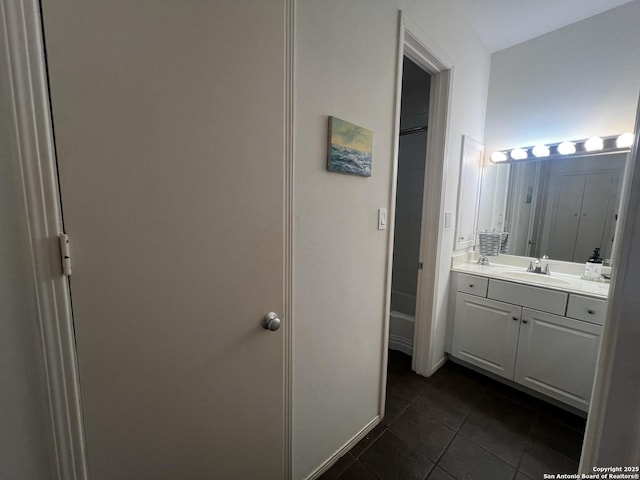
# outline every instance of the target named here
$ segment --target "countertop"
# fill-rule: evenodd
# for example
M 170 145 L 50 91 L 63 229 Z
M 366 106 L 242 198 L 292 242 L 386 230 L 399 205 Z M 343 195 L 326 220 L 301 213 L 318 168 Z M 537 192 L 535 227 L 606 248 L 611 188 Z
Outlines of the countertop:
M 521 284 L 528 285 L 566 292 L 590 296 L 606 300 L 608 298 L 610 282 L 606 282 L 583 280 L 580 275 L 564 273 L 554 273 L 553 267 L 557 262 L 550 261 L 551 269 L 550 281 L 556 279 L 563 282 L 562 286 L 549 283 L 545 283 L 547 275 L 531 273 L 527 275 L 521 275 L 527 279 L 523 279 L 514 278 L 508 275 L 515 273 L 519 275 L 526 272 L 526 267 L 518 266 L 507 263 L 498 263 L 494 261 L 489 265 L 480 265 L 473 261 L 453 262 L 452 271 L 491 278 Z M 525 258 L 527 266 L 529 260 Z

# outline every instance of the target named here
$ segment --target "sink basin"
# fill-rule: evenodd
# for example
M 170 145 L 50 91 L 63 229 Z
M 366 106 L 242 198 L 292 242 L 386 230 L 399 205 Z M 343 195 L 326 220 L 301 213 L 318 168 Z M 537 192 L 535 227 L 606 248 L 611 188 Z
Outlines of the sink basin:
M 560 286 L 566 286 L 570 285 L 570 282 L 550 275 L 519 271 L 504 271 L 499 274 L 504 277 L 533 283 Z

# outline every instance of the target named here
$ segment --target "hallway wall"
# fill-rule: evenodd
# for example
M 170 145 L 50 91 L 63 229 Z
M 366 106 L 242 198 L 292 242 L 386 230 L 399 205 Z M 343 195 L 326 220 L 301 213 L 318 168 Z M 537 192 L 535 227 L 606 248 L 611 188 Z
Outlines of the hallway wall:
M 295 175 L 294 198 L 295 209 L 294 372 L 294 479 L 307 477 L 380 414 L 379 399 L 384 336 L 386 259 L 390 243 L 389 230 L 377 231 L 377 208 L 391 206 L 394 109 L 398 32 L 398 8 L 403 9 L 418 36 L 427 44 L 436 44 L 454 63 L 453 81 L 445 167 L 443 210 L 455 213 L 462 134 L 483 139 L 490 56 L 468 24 L 456 1 L 436 0 L 428 2 L 375 0 L 328 1 L 300 0 L 297 5 L 296 46 Z M 327 117 L 331 114 L 373 131 L 372 177 L 366 178 L 326 172 Z M 443 357 L 450 262 L 454 233 L 452 229 L 443 231 L 438 271 L 439 277 L 434 324 L 434 347 L 431 354 L 436 361 Z

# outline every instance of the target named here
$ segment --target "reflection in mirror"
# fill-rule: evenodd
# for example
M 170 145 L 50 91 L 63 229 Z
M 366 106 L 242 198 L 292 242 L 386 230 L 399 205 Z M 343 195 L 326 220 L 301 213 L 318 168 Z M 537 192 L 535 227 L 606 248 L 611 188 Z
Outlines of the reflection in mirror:
M 603 258 L 610 258 L 616 226 L 627 151 L 619 153 L 584 156 L 570 156 L 560 159 L 531 161 L 506 165 L 488 165 L 483 168 L 478 224 L 479 230 L 509 231 L 508 253 L 512 255 L 536 257 L 547 255 L 552 259 L 581 263 L 586 262 L 596 247 L 600 247 Z

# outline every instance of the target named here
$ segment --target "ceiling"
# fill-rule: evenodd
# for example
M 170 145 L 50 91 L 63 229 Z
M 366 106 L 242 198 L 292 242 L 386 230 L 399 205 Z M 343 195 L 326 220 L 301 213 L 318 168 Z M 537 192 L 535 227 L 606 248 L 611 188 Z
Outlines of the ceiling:
M 624 4 L 639 0 L 459 0 L 470 22 L 480 38 L 488 49 L 492 53 L 512 46 Z

